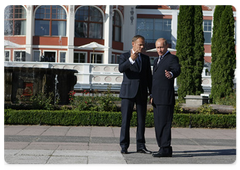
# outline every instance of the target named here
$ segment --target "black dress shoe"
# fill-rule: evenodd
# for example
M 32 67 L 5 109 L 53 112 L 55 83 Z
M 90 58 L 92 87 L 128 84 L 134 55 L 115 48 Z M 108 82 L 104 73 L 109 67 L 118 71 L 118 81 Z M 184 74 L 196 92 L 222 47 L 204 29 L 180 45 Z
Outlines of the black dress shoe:
M 121 152 L 123 154 L 128 154 L 128 153 L 127 149 L 122 149 Z
M 155 152 L 157 153 L 153 153 L 152 156 L 155 157 L 172 157 L 172 153 L 165 153 Z
M 150 154 L 153 153 L 145 148 L 144 149 L 140 149 L 136 151 L 139 153 L 143 153 Z

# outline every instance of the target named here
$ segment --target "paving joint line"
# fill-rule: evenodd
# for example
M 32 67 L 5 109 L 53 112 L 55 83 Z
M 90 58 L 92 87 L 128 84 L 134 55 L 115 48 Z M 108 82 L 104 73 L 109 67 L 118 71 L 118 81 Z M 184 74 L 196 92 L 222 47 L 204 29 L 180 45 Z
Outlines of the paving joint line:
M 68 127 L 68 129 L 64 136 L 66 136 L 69 131 L 70 131 L 70 127 Z
M 26 127 L 20 131 L 15 135 L 17 135 L 21 132 L 27 129 L 29 127 Z
M 39 136 L 42 136 L 43 132 L 44 133 L 49 129 L 50 129 L 51 126 L 50 126 L 42 132 Z M 41 126 L 41 125 L 40 124 L 40 126 Z

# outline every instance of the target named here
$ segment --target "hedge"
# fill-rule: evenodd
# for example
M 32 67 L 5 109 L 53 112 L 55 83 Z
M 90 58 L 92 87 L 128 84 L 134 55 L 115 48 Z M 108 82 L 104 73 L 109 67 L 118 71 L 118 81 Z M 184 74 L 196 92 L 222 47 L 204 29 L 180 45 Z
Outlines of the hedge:
M 48 110 L 19 110 L 5 109 L 4 114 L 4 124 L 19 125 L 51 125 L 74 126 L 121 126 L 121 112 L 108 112 L 86 111 L 80 111 L 82 112 L 71 110 L 54 110 L 56 111 Z M 236 115 L 232 114 L 227 115 L 213 114 L 215 115 L 192 114 L 174 114 L 173 118 L 172 127 L 188 127 L 191 123 L 191 127 L 212 128 L 236 128 Z M 152 112 L 148 112 L 146 118 L 146 127 L 154 127 L 154 118 Z M 132 116 L 131 126 L 137 126 L 137 115 L 135 111 Z

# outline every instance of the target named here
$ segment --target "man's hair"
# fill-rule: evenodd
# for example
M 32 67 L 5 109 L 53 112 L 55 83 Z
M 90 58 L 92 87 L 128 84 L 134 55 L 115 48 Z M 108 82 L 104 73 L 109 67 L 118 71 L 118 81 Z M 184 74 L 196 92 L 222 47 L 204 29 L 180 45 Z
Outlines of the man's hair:
M 132 39 L 132 42 L 134 42 L 138 39 L 140 38 L 145 41 L 145 38 L 143 36 L 139 35 L 135 35 Z
M 155 41 L 157 42 L 158 41 L 163 41 L 163 45 L 167 45 L 168 44 L 166 39 L 164 38 L 159 38 Z

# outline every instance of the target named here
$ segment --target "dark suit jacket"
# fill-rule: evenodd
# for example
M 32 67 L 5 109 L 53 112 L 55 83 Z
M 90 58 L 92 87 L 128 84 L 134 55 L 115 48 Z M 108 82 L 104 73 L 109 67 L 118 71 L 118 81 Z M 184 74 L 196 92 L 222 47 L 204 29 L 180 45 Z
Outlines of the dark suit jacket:
M 165 55 L 165 57 L 159 62 L 161 63 L 157 64 L 158 59 L 159 58 L 155 59 L 153 69 L 153 78 L 152 91 L 153 103 L 157 105 L 175 105 L 174 83 L 174 78 L 175 78 L 179 75 L 181 71 L 179 63 L 179 60 L 177 56 L 173 55 L 169 52 Z M 172 72 L 174 77 L 173 78 L 169 79 L 165 77 L 165 70 L 170 71 Z
M 149 56 L 142 54 L 141 55 L 141 69 L 139 72 L 139 68 L 136 63 L 132 64 L 130 63 L 129 58 L 131 54 L 130 50 L 129 52 L 123 53 L 119 58 L 119 71 L 124 74 L 123 75 L 123 81 L 121 86 L 119 98 L 132 98 L 136 97 L 139 87 L 141 91 L 142 97 L 147 98 L 148 94 L 147 87 L 151 95 L 152 79 L 152 75 Z

